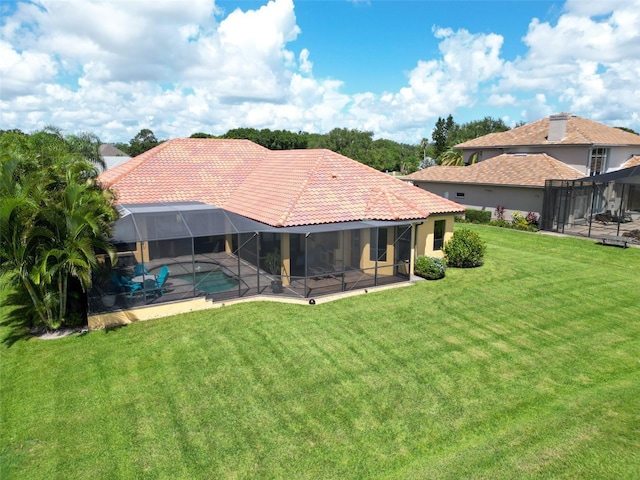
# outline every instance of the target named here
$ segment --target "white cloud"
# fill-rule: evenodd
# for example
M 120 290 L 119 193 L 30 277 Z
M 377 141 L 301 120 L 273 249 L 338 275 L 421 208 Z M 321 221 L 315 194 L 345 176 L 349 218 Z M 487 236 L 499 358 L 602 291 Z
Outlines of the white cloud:
M 20 95 L 27 94 L 33 90 L 34 85 L 39 85 L 53 79 L 57 73 L 57 67 L 53 59 L 48 55 L 44 53 L 27 51 L 20 53 L 13 49 L 11 45 L 4 41 L 0 41 L 0 78 L 2 78 L 2 91 L 11 95 Z
M 554 25 L 533 18 L 523 42 L 529 47 L 526 55 L 506 64 L 503 77 L 494 90 L 495 94 L 518 91 L 525 94 L 545 92 L 556 111 L 565 110 L 595 119 L 630 126 L 631 113 L 640 110 L 639 80 L 640 70 L 640 0 L 630 0 L 603 2 L 589 2 L 570 0 L 565 4 L 565 11 Z
M 86 130 L 97 132 L 106 142 L 131 139 L 141 128 L 151 128 L 159 138 L 187 136 L 197 131 L 219 134 L 240 126 L 326 132 L 338 126 L 373 131 L 377 135 L 414 144 L 430 134 L 430 127 L 439 116 L 471 111 L 497 117 L 534 120 L 558 111 L 568 111 L 599 120 L 640 129 L 640 0 L 600 2 L 567 1 L 555 24 L 533 19 L 522 41 L 527 51 L 515 59 L 505 59 L 501 52 L 505 39 L 497 33 L 475 33 L 469 30 L 433 27 L 432 33 L 438 42 L 438 55 L 416 59 L 405 86 L 394 91 L 344 94 L 342 80 L 314 77 L 311 51 L 302 44 L 295 53 L 291 46 L 301 36 L 292 0 L 273 0 L 258 9 L 224 12 L 211 0 L 193 0 L 188 7 L 173 0 L 140 0 L 125 3 L 120 0 L 37 0 L 32 3 L 19 3 L 14 13 L 2 21 L 0 47 L 0 128 L 19 128 L 28 131 L 53 123 L 70 132 Z

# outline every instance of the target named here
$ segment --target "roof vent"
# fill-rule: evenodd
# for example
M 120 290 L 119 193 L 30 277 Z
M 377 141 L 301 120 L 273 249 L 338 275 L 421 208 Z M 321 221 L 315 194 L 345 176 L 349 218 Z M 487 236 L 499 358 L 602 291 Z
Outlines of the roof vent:
M 549 116 L 549 130 L 547 140 L 553 142 L 558 142 L 564 139 L 566 135 L 567 120 L 569 119 L 570 115 L 569 113 L 560 113 Z

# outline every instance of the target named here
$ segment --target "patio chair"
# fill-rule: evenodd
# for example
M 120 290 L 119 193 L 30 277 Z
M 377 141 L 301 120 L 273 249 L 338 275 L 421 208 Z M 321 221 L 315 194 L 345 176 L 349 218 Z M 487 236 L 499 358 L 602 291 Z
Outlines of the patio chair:
M 149 275 L 149 272 L 144 264 L 139 263 L 134 266 L 134 276 L 145 275 Z
M 164 294 L 163 288 L 168 278 L 169 274 L 169 270 L 167 266 L 163 265 L 159 274 L 157 275 L 155 283 L 155 289 L 153 290 L 154 296 L 157 295 L 159 296 Z
M 133 294 L 137 291 L 142 290 L 143 286 L 143 284 L 139 282 L 133 282 L 129 279 L 125 277 L 120 277 L 122 286 L 127 290 L 129 291 L 130 297 L 133 297 Z

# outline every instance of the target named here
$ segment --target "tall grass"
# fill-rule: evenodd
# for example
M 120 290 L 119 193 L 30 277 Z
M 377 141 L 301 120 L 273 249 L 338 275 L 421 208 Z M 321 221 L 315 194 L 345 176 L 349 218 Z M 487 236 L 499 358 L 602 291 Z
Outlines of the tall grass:
M 135 324 L 52 341 L 28 339 L 1 347 L 1 478 L 638 478 L 640 463 L 640 250 L 601 246 L 589 241 L 465 225 L 479 232 L 488 245 L 484 266 L 475 270 L 448 269 L 445 279 L 308 306 L 255 302 Z

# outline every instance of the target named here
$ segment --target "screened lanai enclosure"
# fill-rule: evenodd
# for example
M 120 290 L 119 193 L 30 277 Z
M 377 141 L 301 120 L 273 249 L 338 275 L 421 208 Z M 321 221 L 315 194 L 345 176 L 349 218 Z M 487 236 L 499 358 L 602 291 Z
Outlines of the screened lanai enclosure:
M 545 185 L 543 209 L 540 221 L 541 229 L 578 236 L 591 237 L 621 237 L 629 239 L 629 243 L 640 243 L 640 165 L 617 171 L 570 181 L 562 180 L 547 180 Z
M 118 251 L 118 261 L 112 266 L 106 259 L 103 267 L 94 274 L 93 286 L 88 295 L 90 315 L 203 297 L 215 301 L 264 295 L 298 298 L 306 298 L 405 281 L 409 280 L 412 224 L 405 222 L 366 221 L 277 228 L 201 203 L 119 205 L 121 218 L 115 223 L 112 240 Z

